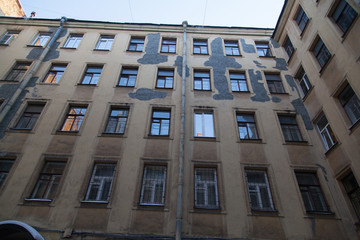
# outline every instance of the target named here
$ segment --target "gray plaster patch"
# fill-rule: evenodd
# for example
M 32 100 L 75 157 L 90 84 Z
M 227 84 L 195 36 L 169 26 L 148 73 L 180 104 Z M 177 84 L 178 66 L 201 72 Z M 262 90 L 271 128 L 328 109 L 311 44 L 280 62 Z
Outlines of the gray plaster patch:
M 249 53 L 256 53 L 256 49 L 255 49 L 254 45 L 250 44 L 247 44 L 244 39 L 240 39 L 242 47 L 244 52 Z
M 264 86 L 264 83 L 260 82 L 262 79 L 261 73 L 260 71 L 256 71 L 256 73 L 254 73 L 254 69 L 250 69 L 249 72 L 250 79 L 251 85 L 255 94 L 256 95 L 251 97 L 251 98 L 253 101 L 262 102 L 270 101 L 270 97 L 268 95 L 266 90 Z
M 129 97 L 137 99 L 142 101 L 146 101 L 157 98 L 164 98 L 168 95 L 167 94 L 166 92 L 155 91 L 151 89 L 145 88 L 140 88 L 134 93 L 128 93 Z
M 156 33 L 156 34 L 147 34 L 148 42 L 145 49 L 145 54 L 142 58 L 138 59 L 138 63 L 145 64 L 156 64 L 163 63 L 168 61 L 168 56 L 166 55 L 162 55 L 158 53 L 160 41 L 160 33 Z
M 236 62 L 235 58 L 229 57 L 224 56 L 224 53 L 222 45 L 222 40 L 220 37 L 215 39 L 211 43 L 211 48 L 212 54 L 209 59 L 209 60 L 205 62 L 204 66 L 210 66 L 213 68 L 214 78 L 214 83 L 215 87 L 218 91 L 218 94 L 216 94 L 212 97 L 216 100 L 233 100 L 233 95 L 229 92 L 229 88 L 228 81 L 225 75 L 227 68 L 242 68 L 241 64 Z
M 274 48 L 280 48 L 281 47 L 279 43 L 273 39 L 270 39 L 271 43 Z
M 177 73 L 180 74 L 178 75 L 182 77 L 182 70 L 183 58 L 182 56 L 178 56 L 175 61 L 173 67 L 174 65 L 177 69 Z M 186 77 L 189 77 L 190 75 L 190 71 L 187 65 L 186 66 Z
M 313 126 L 311 122 L 311 120 L 306 108 L 305 107 L 303 102 L 301 98 L 299 98 L 292 101 L 291 102 L 297 114 L 301 115 L 302 118 L 304 122 L 305 126 L 307 130 L 313 130 Z
M 275 68 L 273 69 L 284 70 L 288 70 L 287 65 L 287 63 L 285 59 L 283 58 L 275 58 L 276 64 L 276 66 L 272 68 Z
M 295 91 L 296 90 L 299 97 L 301 97 L 298 87 L 295 81 L 291 75 L 285 75 L 285 77 L 287 81 L 287 82 L 291 88 L 292 91 Z
M 266 66 L 262 65 L 263 64 L 255 60 L 253 62 L 255 63 L 257 67 L 262 68 L 266 68 Z
M 274 96 L 270 99 L 274 102 L 277 103 L 281 102 L 281 99 L 278 97 Z

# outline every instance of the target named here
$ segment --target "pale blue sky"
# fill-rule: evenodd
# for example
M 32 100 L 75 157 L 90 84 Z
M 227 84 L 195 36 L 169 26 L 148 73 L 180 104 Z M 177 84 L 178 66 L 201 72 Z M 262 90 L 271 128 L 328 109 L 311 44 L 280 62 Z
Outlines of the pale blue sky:
M 176 24 L 180 24 L 186 19 L 190 25 L 225 26 L 255 27 L 274 28 L 282 8 L 284 0 L 176 0 L 78 0 L 20 0 L 21 3 L 27 16 L 33 11 L 37 13 L 35 18 L 59 18 L 63 16 L 70 18 L 85 20 L 120 22 Z

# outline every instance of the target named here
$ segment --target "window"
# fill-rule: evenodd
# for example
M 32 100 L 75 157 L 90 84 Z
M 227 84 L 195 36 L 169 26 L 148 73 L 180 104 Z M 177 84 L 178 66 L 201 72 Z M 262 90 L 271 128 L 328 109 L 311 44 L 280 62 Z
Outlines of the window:
M 8 174 L 9 173 L 12 166 L 14 162 L 13 160 L 9 159 L 0 159 L 0 188 L 5 181 Z
M 50 69 L 43 81 L 43 83 L 59 83 L 60 80 L 66 68 L 66 65 L 54 64 L 53 64 Z
M 240 56 L 240 52 L 239 48 L 238 41 L 234 41 L 226 40 L 224 42 L 225 47 L 225 51 L 226 55 L 231 56 Z
M 114 175 L 115 169 L 115 164 L 103 164 L 97 163 L 99 164 L 95 164 L 92 174 L 88 189 L 85 197 L 85 201 L 108 202 L 111 190 L 112 183 Z
M 51 33 L 39 33 L 32 43 L 31 45 L 34 46 L 40 46 L 44 47 L 50 38 Z
M 356 11 L 344 0 L 341 0 L 337 5 L 334 12 L 333 11 L 332 17 L 338 26 L 342 31 L 344 33 L 346 33 L 349 28 L 357 16 L 358 15 Z
M 291 42 L 289 37 L 288 36 L 284 44 L 284 46 L 285 50 L 289 57 L 290 59 L 291 57 L 292 56 L 294 52 L 294 48 Z
M 259 56 L 262 57 L 272 57 L 272 54 L 268 43 L 264 43 L 256 42 L 255 43 L 257 50 Z
M 100 77 L 102 70 L 102 66 L 88 66 L 85 73 L 81 83 L 83 85 L 96 85 Z
M 254 118 L 254 114 L 241 113 L 237 113 L 236 118 L 237 116 L 238 132 L 239 130 L 240 139 L 259 139 L 257 132 L 256 123 Z
M 207 40 L 194 39 L 193 44 L 193 50 L 194 54 L 208 54 Z
M 299 82 L 300 87 L 304 97 L 305 96 L 308 94 L 312 87 L 312 85 L 306 73 L 303 68 L 304 67 L 300 67 L 300 68 L 296 76 L 296 77 Z
M 0 45 L 8 45 L 12 40 L 17 38 L 20 32 L 18 31 L 9 31 L 5 33 L 0 39 Z
M 319 38 L 316 43 L 314 48 L 312 50 L 321 67 L 323 68 L 329 60 L 331 56 L 331 55 L 329 51 L 321 39 Z
M 204 168 L 197 167 L 195 170 L 195 179 L 194 183 L 195 187 L 195 207 L 198 208 L 219 209 L 218 191 L 217 180 L 216 168 Z
M 285 141 L 297 142 L 302 141 L 302 137 L 296 120 L 296 116 L 283 115 L 279 115 L 278 117 L 281 126 Z
M 101 35 L 98 41 L 95 49 L 98 50 L 110 50 L 113 43 L 114 37 L 115 36 Z
M 269 90 L 269 92 L 273 94 L 276 93 L 285 93 L 285 91 L 279 74 L 275 74 L 265 73 L 265 76 Z
M 75 132 L 79 131 L 82 123 L 84 119 L 86 113 L 87 107 L 76 107 L 72 106 L 74 107 L 70 107 L 63 124 L 61 128 L 61 131 Z
M 337 143 L 337 141 L 333 132 L 331 128 L 325 115 L 322 113 L 320 117 L 318 119 L 316 123 L 317 128 L 321 137 L 323 143 L 326 150 L 328 150 Z
M 83 37 L 83 35 L 81 34 L 70 34 L 67 40 L 64 45 L 64 48 L 77 48 L 79 45 Z
M 19 120 L 15 126 L 15 129 L 25 129 L 29 130 L 33 128 L 42 111 L 43 107 L 44 109 L 44 104 L 28 104 L 25 110 L 22 114 Z
M 256 210 L 264 211 L 269 210 L 274 210 L 274 207 L 272 199 L 271 194 L 270 188 L 267 176 L 266 171 L 262 170 L 246 170 L 246 178 L 247 184 L 250 203 L 251 209 Z
M 248 89 L 246 80 L 245 73 L 235 72 L 229 72 L 230 78 L 231 87 L 233 92 L 248 92 Z
M 107 124 L 105 129 L 105 133 L 111 133 L 124 134 L 128 116 L 129 110 L 127 109 L 118 109 L 112 108 L 114 109 L 111 109 Z
M 130 41 L 130 42 L 129 46 L 128 51 L 135 51 L 142 52 L 143 50 L 145 39 L 144 37 L 132 37 Z
M 144 167 L 144 170 L 141 190 L 140 203 L 142 205 L 164 205 L 165 196 L 166 174 L 166 166 L 151 166 L 149 165 Z
M 66 164 L 65 162 L 46 162 L 46 163 L 41 172 L 39 178 L 31 195 L 31 199 L 47 199 L 51 200 L 54 199 L 56 193 Z
M 328 212 L 328 208 L 327 206 L 321 189 L 316 175 L 315 173 L 297 172 L 296 171 L 296 176 L 304 204 L 307 212 Z
M 170 121 L 171 112 L 170 111 L 162 110 L 153 110 L 152 114 L 151 125 L 150 135 L 157 136 L 167 136 L 169 135 Z
M 210 81 L 210 75 L 209 71 L 194 71 L 194 89 L 197 90 L 211 90 Z
M 120 77 L 119 83 L 118 86 L 127 87 L 134 87 L 135 85 L 136 80 L 138 72 L 138 69 L 136 68 L 132 68 L 124 67 L 122 70 Z
M 360 217 L 360 188 L 356 179 L 352 172 L 351 172 L 341 180 L 345 190 L 349 198 L 358 217 L 359 219 Z
M 213 112 L 195 112 L 194 115 L 194 136 L 197 137 L 215 137 L 214 130 Z
M 5 79 L 5 80 L 10 81 L 20 81 L 22 79 L 26 72 L 30 67 L 31 63 L 21 63 L 17 62 L 11 71 L 7 76 Z
M 295 20 L 297 23 L 302 33 L 304 31 L 305 27 L 306 27 L 309 20 L 308 16 L 306 14 L 302 8 L 303 7 L 299 6 L 299 10 L 296 16 Z
M 350 85 L 347 85 L 344 90 L 340 93 L 338 97 L 344 109 L 352 123 L 353 124 L 360 120 L 360 101 L 359 99 L 354 92 Z
M 157 88 L 165 88 L 172 89 L 173 87 L 174 75 L 174 71 L 172 70 L 163 69 L 159 69 L 158 72 L 156 87 Z
M 172 39 L 164 38 L 162 41 L 161 52 L 166 53 L 175 53 L 176 51 L 176 39 Z

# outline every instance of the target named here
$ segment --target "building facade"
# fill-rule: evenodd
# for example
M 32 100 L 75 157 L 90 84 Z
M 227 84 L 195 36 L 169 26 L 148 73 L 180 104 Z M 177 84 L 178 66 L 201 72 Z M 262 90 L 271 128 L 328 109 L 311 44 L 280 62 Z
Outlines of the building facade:
M 359 239 L 359 201 L 359 98 L 359 7 L 355 2 L 321 1 L 286 1 L 276 29 L 192 26 L 185 22 L 180 25 L 133 24 L 96 22 L 70 19 L 28 19 L 0 17 L 0 96 L 1 100 L 0 127 L 0 221 L 15 220 L 33 227 L 46 239 L 335 239 Z M 336 15 L 355 16 L 346 23 Z M 346 11 L 336 9 L 344 4 Z
M 24 17 L 25 15 L 25 13 L 22 7 L 20 2 L 17 0 L 0 0 L 0 16 L 5 16 L 20 17 Z

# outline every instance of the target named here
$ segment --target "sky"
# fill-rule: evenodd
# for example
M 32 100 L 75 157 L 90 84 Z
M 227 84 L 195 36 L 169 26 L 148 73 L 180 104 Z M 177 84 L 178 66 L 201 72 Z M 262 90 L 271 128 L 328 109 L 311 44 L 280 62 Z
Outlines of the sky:
M 168 24 L 180 24 L 186 19 L 190 25 L 221 26 L 248 27 L 275 28 L 276 23 L 285 0 L 20 0 L 22 7 L 28 17 L 32 11 L 36 11 L 36 18 L 46 18 L 55 19 L 63 16 L 80 20 L 88 20 L 118 22 L 143 23 Z

